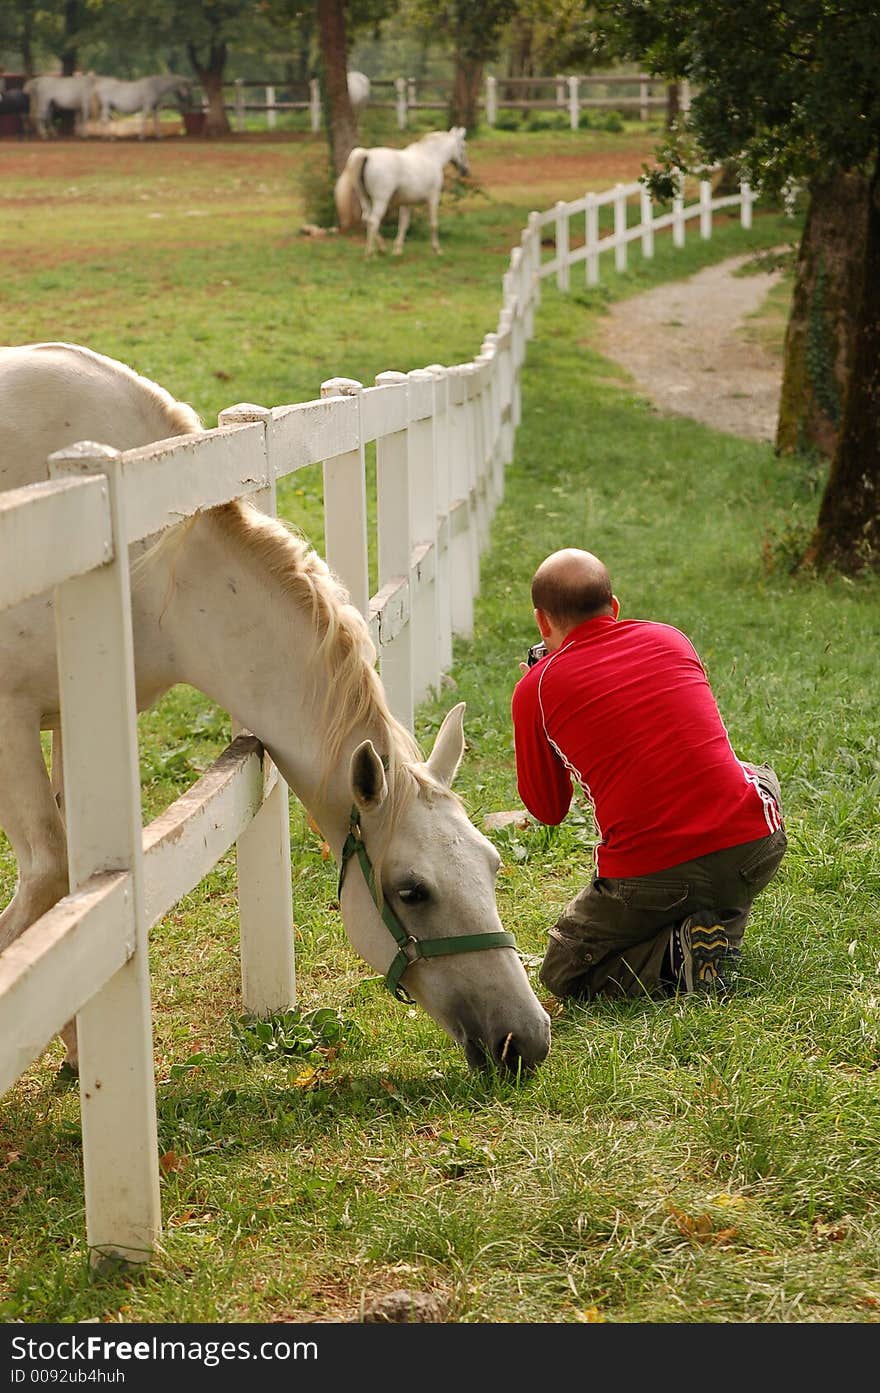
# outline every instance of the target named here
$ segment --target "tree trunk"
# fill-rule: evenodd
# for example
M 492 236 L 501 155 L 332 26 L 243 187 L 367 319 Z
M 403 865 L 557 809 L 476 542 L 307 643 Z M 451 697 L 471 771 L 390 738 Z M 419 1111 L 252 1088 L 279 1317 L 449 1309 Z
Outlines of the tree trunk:
M 469 134 L 476 129 L 479 120 L 478 109 L 479 98 L 483 77 L 484 61 L 471 58 L 456 52 L 453 86 L 449 110 L 449 126 L 464 126 Z
M 666 91 L 666 127 L 671 130 L 677 122 L 680 112 L 680 89 L 678 83 L 668 83 Z
M 854 347 L 840 433 L 820 507 L 816 530 L 803 560 L 808 564 L 852 574 L 868 568 L 880 572 L 880 157 L 870 180 L 861 290 L 854 332 Z
M 334 171 L 337 176 L 341 173 L 350 152 L 358 143 L 357 125 L 348 91 L 347 76 L 347 42 L 344 0 L 317 0 L 320 48 L 324 75 L 325 100 L 328 111 L 327 129 Z
M 77 70 L 78 48 L 78 36 L 82 18 L 80 0 L 64 0 L 63 16 L 64 24 L 61 55 L 60 53 L 62 75 L 69 76 L 75 75 Z
M 795 287 L 785 340 L 784 367 L 776 441 L 777 451 L 786 454 L 815 450 L 829 458 L 834 452 L 842 417 L 842 405 L 853 359 L 855 326 L 865 261 L 869 181 L 864 175 L 840 171 L 810 189 L 810 202 L 798 254 Z
M 219 41 L 211 41 L 207 63 L 201 63 L 194 45 L 188 45 L 189 59 L 207 99 L 208 105 L 205 118 L 204 133 L 206 137 L 220 137 L 232 133 L 225 108 L 223 82 L 227 50 L 225 42 Z

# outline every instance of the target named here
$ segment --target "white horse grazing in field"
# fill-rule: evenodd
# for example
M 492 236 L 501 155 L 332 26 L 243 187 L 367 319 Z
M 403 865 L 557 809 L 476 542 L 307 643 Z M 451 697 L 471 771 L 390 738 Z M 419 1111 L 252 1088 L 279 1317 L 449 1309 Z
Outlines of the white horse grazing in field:
M 493 1063 L 512 1072 L 539 1064 L 549 1051 L 549 1019 L 533 992 L 511 936 L 501 929 L 493 887 L 500 859 L 493 845 L 472 825 L 451 786 L 464 750 L 463 703 L 444 719 L 427 762 L 387 705 L 366 623 L 322 559 L 288 528 L 242 501 L 205 511 L 132 548 L 132 613 L 138 709 L 144 709 L 176 682 L 194 685 L 257 735 L 316 822 L 340 865 L 342 918 L 351 943 L 396 992 L 407 992 L 463 1047 L 471 1068 Z M 202 429 L 195 411 L 120 363 L 69 343 L 0 348 L 0 490 L 45 480 L 48 454 L 82 438 L 124 449 Z M 20 880 L 13 899 L 0 915 L 0 949 L 15 940 L 68 890 L 65 832 L 42 752 L 40 729 L 59 729 L 59 690 L 51 599 L 44 594 L 0 614 L 0 818 L 17 858 Z M 71 1049 L 76 1036 L 69 1026 L 64 1035 Z
M 370 97 L 371 86 L 370 81 L 366 74 L 356 70 L 349 70 L 347 74 L 347 85 L 350 102 L 356 116 L 359 116 Z
M 192 85 L 190 79 L 173 73 L 153 75 L 131 81 L 108 77 L 97 77 L 95 85 L 95 100 L 99 107 L 102 126 L 105 133 L 109 130 L 111 115 L 114 111 L 124 114 L 141 113 L 140 139 L 145 138 L 148 120 L 153 119 L 155 137 L 160 138 L 159 108 L 164 98 L 173 93 L 179 103 L 188 99 Z
M 465 127 L 454 127 L 447 131 L 430 132 L 402 149 L 387 147 L 354 147 L 335 185 L 335 198 L 340 227 L 345 230 L 354 225 L 360 210 L 367 227 L 366 256 L 385 245 L 378 230 L 388 209 L 399 208 L 398 228 L 393 247 L 394 254 L 400 254 L 410 221 L 412 206 L 423 203 L 428 205 L 433 251 L 440 253 L 437 228 L 439 205 L 446 165 L 451 162 L 465 176 L 469 174 Z
M 30 119 L 41 137 L 47 138 L 49 131 L 49 118 L 53 108 L 75 112 L 75 132 L 83 138 L 86 134 L 86 123 L 90 116 L 96 78 L 93 73 L 83 75 L 69 76 L 40 75 L 28 80 L 23 87 L 29 98 L 30 106 Z

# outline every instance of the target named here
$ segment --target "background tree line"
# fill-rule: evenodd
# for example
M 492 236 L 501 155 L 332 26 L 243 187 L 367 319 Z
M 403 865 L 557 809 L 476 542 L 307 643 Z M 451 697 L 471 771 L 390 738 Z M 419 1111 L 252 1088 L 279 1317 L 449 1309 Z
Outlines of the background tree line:
M 0 58 L 7 68 L 88 70 L 133 77 L 162 68 L 195 73 L 208 99 L 207 134 L 228 132 L 222 85 L 238 75 L 295 82 L 316 71 L 322 80 L 333 171 L 338 173 L 359 136 L 345 78 L 358 43 L 382 54 L 384 72 L 444 73 L 453 76 L 448 123 L 476 127 L 477 99 L 487 64 L 516 77 L 630 62 L 672 85 L 687 79 L 695 95 L 688 114 L 674 119 L 653 171 L 645 171 L 655 195 L 668 198 L 680 173 L 720 163 L 767 194 L 797 184 L 808 203 L 786 346 L 777 449 L 831 459 L 815 531 L 803 546 L 803 565 L 852 571 L 880 569 L 880 63 L 880 9 L 873 0 L 740 0 L 554 0 L 185 0 L 6 0 L 0 11 Z

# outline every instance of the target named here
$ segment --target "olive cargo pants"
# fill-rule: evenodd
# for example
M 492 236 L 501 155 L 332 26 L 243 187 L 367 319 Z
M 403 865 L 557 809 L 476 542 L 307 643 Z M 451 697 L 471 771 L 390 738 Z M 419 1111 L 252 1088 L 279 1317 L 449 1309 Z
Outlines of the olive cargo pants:
M 782 827 L 764 837 L 685 862 L 662 872 L 626 879 L 596 878 L 569 903 L 549 933 L 550 941 L 539 973 L 541 982 L 557 997 L 652 996 L 667 994 L 671 988 L 661 978 L 672 926 L 698 910 L 711 910 L 725 930 L 730 948 L 740 947 L 753 900 L 775 875 L 788 844 Z M 769 765 L 747 766 L 779 805 L 779 783 Z

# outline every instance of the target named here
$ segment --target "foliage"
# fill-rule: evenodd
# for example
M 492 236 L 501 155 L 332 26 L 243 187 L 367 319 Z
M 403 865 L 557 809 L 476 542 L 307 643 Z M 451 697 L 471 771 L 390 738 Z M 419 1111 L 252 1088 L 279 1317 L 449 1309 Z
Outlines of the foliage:
M 696 157 L 711 163 L 736 160 L 753 185 L 780 189 L 788 179 L 808 183 L 835 170 L 861 168 L 873 162 L 880 147 L 880 69 L 876 57 L 880 43 L 880 13 L 874 0 L 786 0 L 785 4 L 767 6 L 764 0 L 719 0 L 708 6 L 699 0 L 600 0 L 598 7 L 620 46 L 654 73 L 693 83 L 694 95 L 687 121 L 681 121 L 662 158 L 667 173 L 692 166 Z

